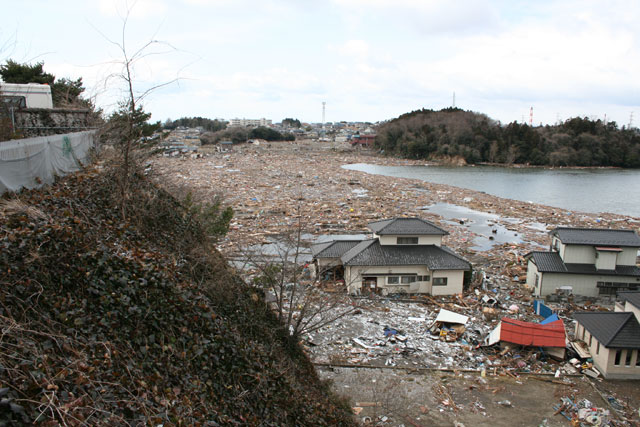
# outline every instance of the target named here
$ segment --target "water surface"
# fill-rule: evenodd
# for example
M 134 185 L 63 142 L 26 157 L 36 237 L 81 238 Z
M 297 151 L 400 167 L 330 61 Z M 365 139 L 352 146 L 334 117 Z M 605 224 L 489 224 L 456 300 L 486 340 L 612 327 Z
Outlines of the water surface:
M 419 179 L 428 182 L 451 185 L 483 192 L 505 198 L 547 205 L 569 210 L 594 213 L 608 212 L 640 217 L 640 170 L 624 169 L 572 169 L 512 168 L 488 166 L 473 166 L 459 167 L 437 166 L 386 166 L 367 164 L 348 164 L 342 168 L 375 174 L 395 177 Z

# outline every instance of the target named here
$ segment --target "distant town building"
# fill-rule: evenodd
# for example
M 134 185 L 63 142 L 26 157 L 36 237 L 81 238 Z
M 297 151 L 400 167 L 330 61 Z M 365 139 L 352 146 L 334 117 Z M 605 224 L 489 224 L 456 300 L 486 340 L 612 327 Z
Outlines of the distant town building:
M 259 119 L 244 119 L 234 118 L 229 120 L 229 126 L 238 126 L 251 127 L 268 126 L 272 126 L 272 120 L 263 118 Z
M 359 135 L 354 135 L 351 139 L 351 145 L 357 146 L 356 145 L 371 147 L 372 146 L 373 146 L 375 139 L 376 135 L 374 134 L 363 134 Z

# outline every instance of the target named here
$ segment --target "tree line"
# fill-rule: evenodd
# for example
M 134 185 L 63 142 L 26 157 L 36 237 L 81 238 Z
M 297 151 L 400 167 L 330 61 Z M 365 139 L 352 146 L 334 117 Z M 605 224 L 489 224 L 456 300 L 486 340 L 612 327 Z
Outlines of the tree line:
M 408 158 L 425 159 L 461 158 L 471 164 L 486 162 L 504 164 L 523 164 L 553 166 L 608 166 L 632 168 L 640 168 L 640 134 L 636 128 L 619 128 L 615 121 L 606 122 L 577 117 L 571 118 L 560 124 L 535 127 L 515 122 L 503 125 L 485 115 L 456 108 L 448 108 L 438 111 L 424 109 L 407 113 L 380 126 L 375 141 L 375 147 L 389 154 Z
M 178 127 L 184 127 L 191 128 L 202 127 L 205 131 L 214 132 L 224 130 L 227 126 L 227 122 L 223 120 L 205 118 L 201 117 L 183 117 L 176 120 L 167 119 L 164 123 L 162 128 L 172 130 Z

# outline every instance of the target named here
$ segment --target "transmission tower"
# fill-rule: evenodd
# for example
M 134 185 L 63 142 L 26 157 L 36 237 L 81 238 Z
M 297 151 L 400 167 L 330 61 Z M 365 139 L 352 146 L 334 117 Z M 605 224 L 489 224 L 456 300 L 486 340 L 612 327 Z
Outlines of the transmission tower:
M 630 116 L 628 128 L 631 128 L 632 126 L 633 120 L 633 116 L 634 112 L 632 111 L 630 114 Z
M 529 123 L 530 127 L 532 127 L 533 119 L 533 107 L 531 107 L 530 110 Z
M 452 106 L 455 110 L 456 107 L 455 98 L 455 92 L 454 90 L 453 95 Z

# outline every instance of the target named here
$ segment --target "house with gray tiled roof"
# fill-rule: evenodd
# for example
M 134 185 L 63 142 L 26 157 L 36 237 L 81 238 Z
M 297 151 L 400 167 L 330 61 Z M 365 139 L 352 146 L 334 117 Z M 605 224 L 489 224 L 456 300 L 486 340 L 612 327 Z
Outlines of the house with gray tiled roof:
M 551 243 L 549 251 L 534 251 L 524 256 L 527 261 L 527 285 L 536 296 L 544 296 L 552 294 L 561 289 L 570 289 L 573 294 L 587 296 L 614 295 L 623 290 L 636 290 L 640 285 L 640 268 L 636 265 L 638 253 L 640 249 L 640 236 L 633 230 L 595 229 L 560 227 L 550 231 Z
M 640 379 L 640 317 L 640 292 L 621 292 L 620 296 L 624 305 L 616 304 L 616 312 L 590 312 L 574 313 L 574 319 L 576 323 L 575 338 L 584 342 L 589 349 L 594 365 L 607 379 Z
M 462 293 L 465 271 L 471 271 L 471 264 L 466 260 L 447 247 L 442 245 L 442 237 L 449 233 L 428 221 L 418 218 L 396 218 L 368 224 L 372 232 L 371 238 L 355 241 L 336 241 L 319 243 L 312 246 L 314 264 L 321 278 L 326 278 L 329 271 L 336 277 L 343 279 L 350 293 L 375 293 L 379 294 L 400 293 L 419 293 L 435 295 L 449 295 Z

